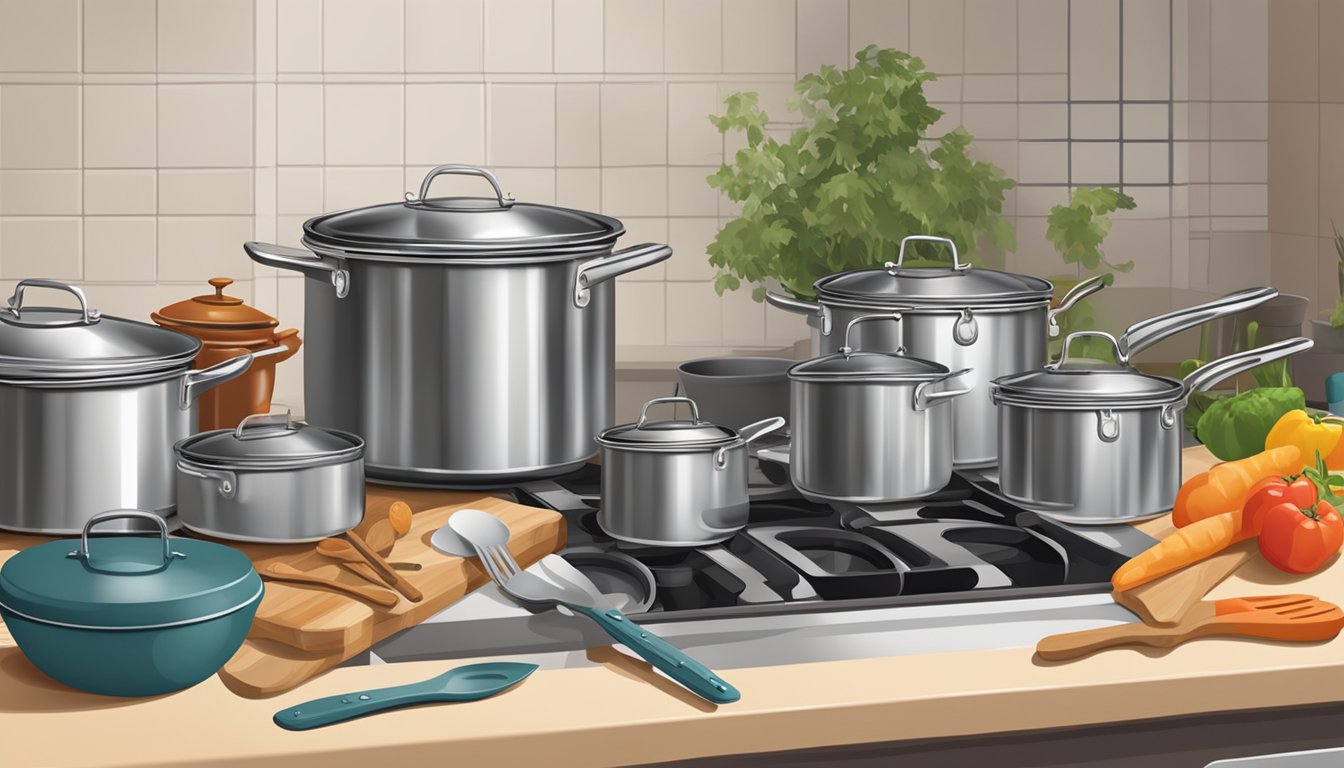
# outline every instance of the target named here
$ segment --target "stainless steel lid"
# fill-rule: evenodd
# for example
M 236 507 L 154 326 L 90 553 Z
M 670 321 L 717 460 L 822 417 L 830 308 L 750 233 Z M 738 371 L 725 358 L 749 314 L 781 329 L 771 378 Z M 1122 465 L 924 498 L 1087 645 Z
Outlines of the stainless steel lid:
M 361 458 L 364 452 L 364 440 L 350 433 L 320 428 L 296 421 L 288 413 L 281 415 L 254 414 L 246 417 L 233 429 L 212 430 L 185 438 L 174 446 L 179 456 L 192 462 L 222 468 L 251 469 L 288 469 L 344 463 Z
M 0 309 L 0 379 L 27 380 L 98 378 L 150 373 L 189 365 L 200 349 L 201 342 L 194 337 L 151 324 L 102 315 L 90 307 L 80 288 L 56 280 L 28 279 L 18 283 L 6 306 Z M 52 288 L 69 292 L 79 300 L 80 309 L 23 307 L 25 288 Z
M 1119 360 L 1118 343 L 1112 335 L 1100 332 L 1081 332 L 1070 335 L 1066 340 L 1060 360 L 1039 370 L 1020 373 L 996 379 L 992 384 L 995 397 L 1002 402 L 1041 405 L 1058 404 L 1064 407 L 1108 407 L 1168 404 L 1181 397 L 1184 385 L 1173 379 L 1142 373 L 1126 365 L 1093 360 L 1069 359 L 1069 348 L 1073 340 L 1083 337 L 1104 339 L 1111 343 Z
M 937 363 L 898 354 L 858 351 L 842 351 L 800 363 L 788 369 L 788 377 L 792 380 L 811 380 L 856 378 L 914 382 L 932 380 L 946 376 L 951 372 L 949 368 Z
M 554 254 L 556 250 L 590 251 L 608 247 L 625 231 L 620 221 L 602 215 L 538 204 L 518 203 L 506 195 L 491 172 L 470 166 L 444 165 L 432 169 L 422 183 L 419 195 L 407 194 L 405 201 L 354 209 L 318 216 L 304 223 L 304 243 L 315 249 L 341 252 L 356 256 L 362 253 L 433 257 L 512 257 L 535 253 Z M 489 181 L 496 197 L 428 197 L 432 179 L 444 175 L 477 175 Z
M 886 263 L 883 269 L 854 270 L 829 276 L 817 282 L 814 287 L 819 296 L 886 306 L 917 307 L 927 305 L 975 306 L 979 304 L 1010 304 L 1036 302 L 1049 299 L 1053 293 L 1053 285 L 1044 279 L 990 269 L 972 267 L 969 263 L 961 263 L 955 245 L 950 239 L 930 236 L 912 236 L 903 239 L 897 261 Z M 952 250 L 952 266 L 947 268 L 903 268 L 906 244 L 912 240 L 945 243 Z
M 652 399 L 644 404 L 638 422 L 610 427 L 597 436 L 598 444 L 634 448 L 658 449 L 722 447 L 740 440 L 737 430 L 700 420 L 697 405 L 688 397 L 665 397 Z M 647 420 L 650 406 L 667 403 L 683 403 L 689 406 L 691 413 L 690 420 L 674 419 L 655 421 Z

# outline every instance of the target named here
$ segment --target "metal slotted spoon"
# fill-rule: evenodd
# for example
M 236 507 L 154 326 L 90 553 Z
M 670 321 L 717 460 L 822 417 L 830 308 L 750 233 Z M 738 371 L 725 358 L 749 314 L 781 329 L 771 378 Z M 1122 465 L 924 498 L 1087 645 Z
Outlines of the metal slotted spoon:
M 610 606 L 591 580 L 572 567 L 562 571 L 553 561 L 548 564 L 551 578 L 544 578 L 521 568 L 508 550 L 509 531 L 506 525 L 495 517 L 479 510 L 463 509 L 451 515 L 447 527 L 473 548 L 487 572 L 506 595 L 523 604 L 561 605 L 594 621 L 613 638 L 633 651 L 677 682 L 706 700 L 719 704 L 738 701 L 741 693 L 711 670 L 666 641 L 631 621 L 618 610 Z

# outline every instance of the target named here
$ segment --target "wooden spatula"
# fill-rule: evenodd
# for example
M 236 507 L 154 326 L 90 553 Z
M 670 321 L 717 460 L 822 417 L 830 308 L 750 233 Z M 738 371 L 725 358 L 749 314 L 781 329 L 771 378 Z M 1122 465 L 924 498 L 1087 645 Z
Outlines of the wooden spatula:
M 1037 653 L 1043 660 L 1056 661 L 1074 659 L 1103 649 L 1125 645 L 1143 645 L 1160 648 L 1170 648 L 1192 639 L 1211 636 L 1245 636 L 1287 641 L 1306 642 L 1333 639 L 1344 627 L 1344 613 L 1338 606 L 1309 595 L 1292 594 L 1284 595 L 1236 598 L 1201 602 L 1192 607 L 1177 625 L 1172 627 L 1153 627 L 1140 623 L 1132 623 L 1046 637 L 1037 644 Z

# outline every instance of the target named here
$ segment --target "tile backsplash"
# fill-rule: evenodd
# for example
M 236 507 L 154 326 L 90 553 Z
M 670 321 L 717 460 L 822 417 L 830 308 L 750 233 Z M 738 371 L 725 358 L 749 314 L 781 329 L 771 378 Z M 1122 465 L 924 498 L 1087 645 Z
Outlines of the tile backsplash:
M 230 289 L 291 325 L 302 324 L 302 278 L 251 264 L 239 246 L 249 238 L 296 245 L 305 219 L 325 211 L 401 199 L 435 163 L 484 163 L 519 200 L 598 210 L 623 219 L 631 233 L 622 242 L 667 241 L 677 252 L 669 262 L 620 280 L 617 342 L 624 360 L 684 358 L 686 351 L 785 346 L 806 335 L 799 319 L 752 302 L 748 290 L 716 297 L 704 248 L 735 209 L 704 182 L 735 146 L 705 120 L 728 92 L 755 89 L 781 133 L 794 125 L 788 103 L 795 78 L 873 43 L 911 50 L 942 76 L 927 89 L 949 128 L 962 123 L 977 137 L 974 150 L 1022 183 L 1006 200 L 1020 246 L 997 258 L 1008 268 L 1048 276 L 1066 269 L 1044 238 L 1044 215 L 1075 184 L 1121 185 L 1139 200 L 1139 210 L 1118 217 L 1109 242 L 1113 259 L 1137 261 L 1107 304 L 1120 322 L 1165 310 L 1188 296 L 1280 277 L 1269 257 L 1271 216 L 1279 220 L 1268 161 L 1281 152 L 1305 171 L 1312 161 L 1274 138 L 1339 135 L 1344 115 L 1322 101 L 1342 88 L 1328 77 L 1311 89 L 1269 66 L 1272 32 L 1283 24 L 1261 0 L 473 0 L 0 0 L 0 288 L 38 274 L 76 281 L 107 312 L 137 317 L 204 289 L 206 278 L 226 274 L 238 282 Z M 281 367 L 277 399 L 300 402 L 301 357 Z M 1285 205 L 1281 212 L 1319 241 L 1324 220 Z M 436 181 L 435 192 L 483 193 L 478 179 Z M 1270 103 L 1282 80 L 1299 91 L 1290 102 Z M 1305 18 L 1319 3 L 1283 0 Z

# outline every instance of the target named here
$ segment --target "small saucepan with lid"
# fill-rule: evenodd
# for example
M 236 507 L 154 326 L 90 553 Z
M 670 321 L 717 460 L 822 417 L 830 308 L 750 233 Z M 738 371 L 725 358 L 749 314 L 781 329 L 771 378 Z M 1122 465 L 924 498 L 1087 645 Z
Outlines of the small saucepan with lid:
M 1059 361 L 1038 370 L 995 379 L 991 395 L 998 408 L 999 482 L 1002 493 L 1019 504 L 1069 523 L 1104 524 L 1142 520 L 1170 511 L 1181 482 L 1181 413 L 1192 394 L 1252 368 L 1312 348 L 1309 338 L 1291 339 L 1230 355 L 1204 366 L 1181 381 L 1109 363 L 1070 358 L 1071 343 L 1086 337 L 1108 340 L 1121 360 L 1121 346 L 1112 335 L 1100 332 L 1081 332 L 1068 335 Z
M 363 517 L 365 497 L 363 462 L 364 441 L 354 434 L 298 423 L 288 414 L 246 416 L 236 427 L 201 433 L 176 443 L 179 517 L 184 527 L 209 536 L 246 542 L 283 543 L 315 541 L 344 532 L 357 525 Z
M 785 425 L 783 416 L 769 417 L 738 430 L 701 420 L 695 401 L 684 397 L 662 397 L 644 403 L 638 422 L 615 426 L 601 432 L 596 439 L 602 451 L 602 504 L 597 523 L 609 535 L 624 542 L 649 546 L 692 547 L 723 541 L 748 522 L 748 443 Z M 692 418 L 649 421 L 649 410 L 653 405 L 679 403 L 688 405 Z

